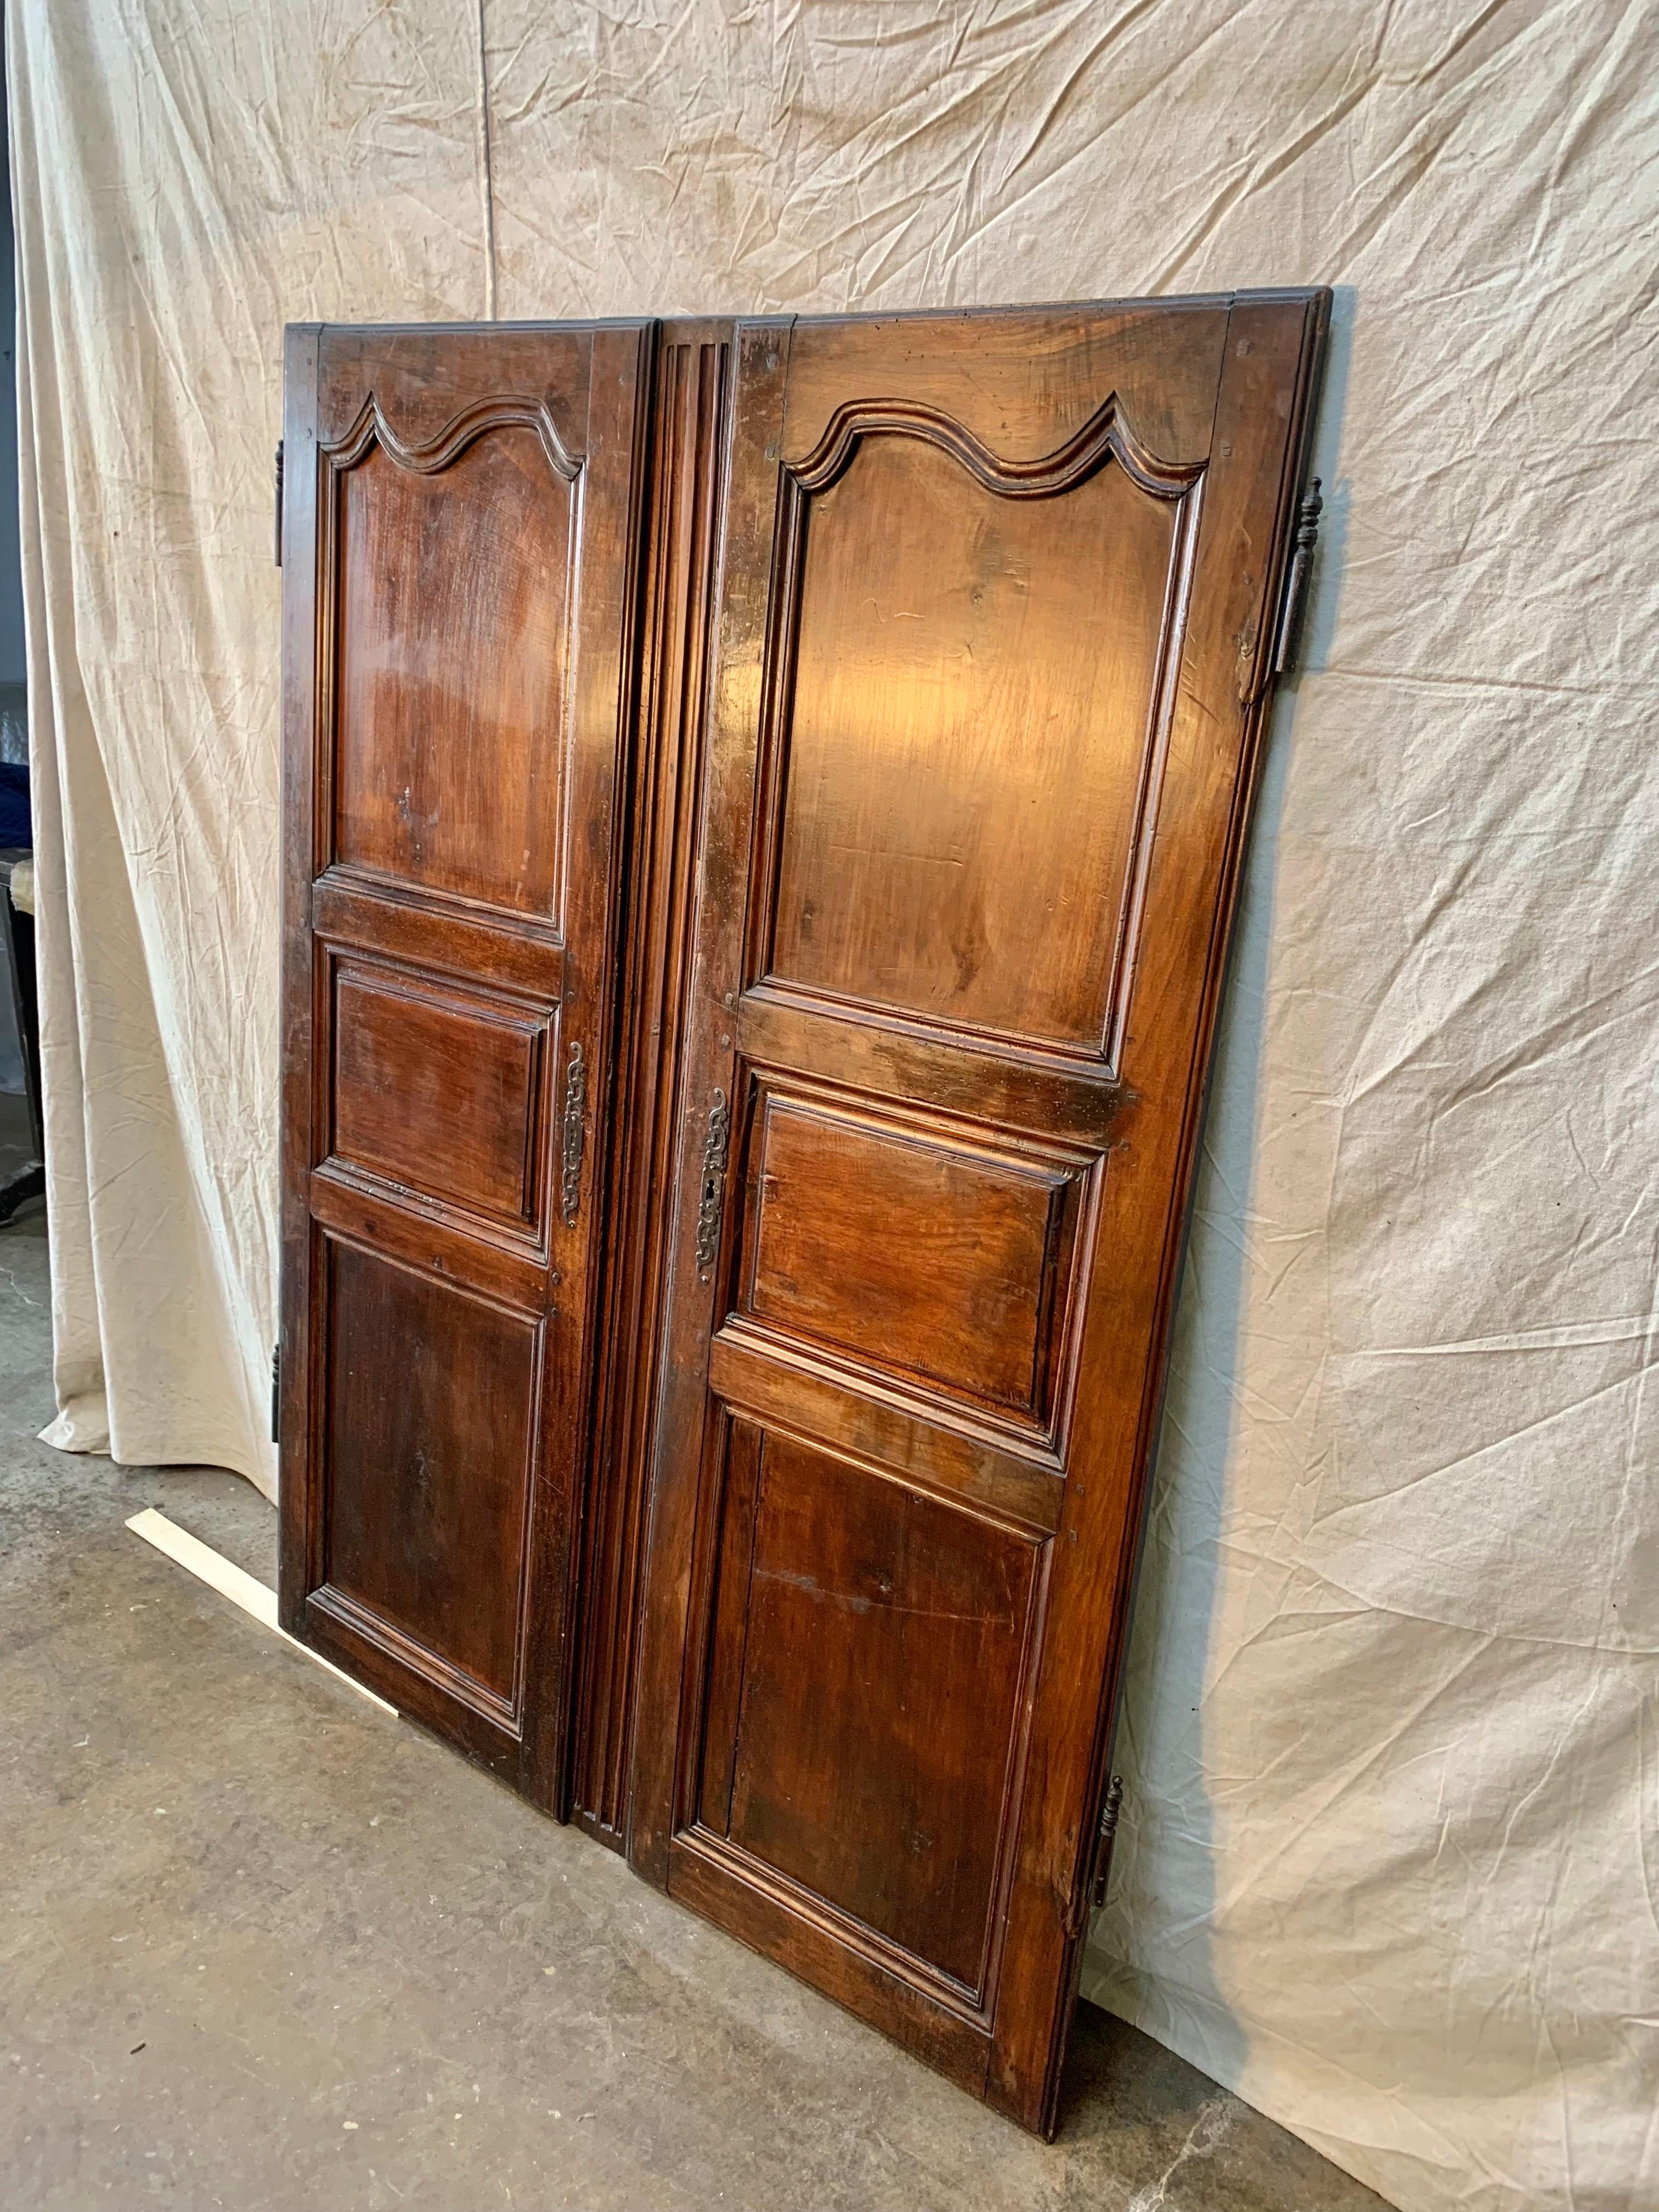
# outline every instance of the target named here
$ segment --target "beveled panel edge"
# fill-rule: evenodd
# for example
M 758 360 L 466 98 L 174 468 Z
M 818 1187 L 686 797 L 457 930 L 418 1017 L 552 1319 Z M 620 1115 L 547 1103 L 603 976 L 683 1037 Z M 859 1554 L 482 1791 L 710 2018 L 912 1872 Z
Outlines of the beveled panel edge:
M 981 1036 L 960 1038 L 903 1021 L 878 1020 L 860 1010 L 772 988 L 769 983 L 749 987 L 738 998 L 736 1009 L 738 1055 L 753 1070 L 911 1110 L 919 1109 L 1010 1136 L 1097 1154 L 1110 1148 L 1140 1101 L 1098 1061 L 1063 1066 L 983 1042 Z M 971 1050 L 975 1092 L 969 1103 L 963 1090 L 963 1049 Z
M 964 2024 L 988 2032 L 990 2021 L 983 1971 L 979 1986 L 971 1986 L 933 1966 L 756 1855 L 698 1822 L 676 1831 L 674 1846 L 702 1860 L 749 1892 L 757 1893 L 908 1988 L 931 2004 L 943 2007 Z M 997 1907 L 994 1897 L 988 1906 L 988 1934 Z
M 1000 1418 L 986 1401 L 971 1398 L 951 1382 L 906 1382 L 903 1371 L 862 1358 L 852 1349 L 790 1328 L 767 1316 L 731 1310 L 718 1327 L 714 1341 L 740 1353 L 775 1359 L 805 1377 L 816 1377 L 973 1445 L 983 1445 L 1047 1470 L 1063 1474 L 1063 1462 L 1051 1425 L 1013 1411 Z
M 325 1582 L 307 1595 L 307 1608 L 325 1617 L 337 1629 L 372 1647 L 395 1667 L 425 1681 L 444 1696 L 456 1700 L 518 1744 L 521 1739 L 520 1697 L 504 1698 L 458 1665 L 331 1583 Z M 515 1670 L 522 1675 L 522 1650 L 515 1652 Z M 526 1494 L 526 1550 L 530 1497 Z
M 398 466 L 414 474 L 433 475 L 450 465 L 471 443 L 495 428 L 524 428 L 534 432 L 553 472 L 568 484 L 574 483 L 584 464 L 565 448 L 545 398 L 511 393 L 485 397 L 461 409 L 431 438 L 406 444 L 391 426 L 372 387 L 352 424 L 340 438 L 319 447 L 323 459 L 340 474 L 357 465 L 377 446 Z
M 556 1315 L 557 1308 L 546 1303 L 546 1255 L 531 1238 L 503 1231 L 483 1218 L 331 1159 L 313 1170 L 309 1187 L 311 1213 L 316 1230 L 328 1241 L 347 1243 L 386 1263 L 477 1299 L 523 1322 Z
M 673 1835 L 665 1852 L 665 1887 L 672 1897 L 884 2033 L 973 2095 L 981 2095 L 993 2045 L 991 2032 L 983 2021 L 895 1972 L 886 1962 L 850 1947 L 823 1921 L 805 1912 L 794 1902 L 750 1881 L 720 1853 L 704 1847 L 702 1831 L 681 1831 Z M 754 1928 L 757 1916 L 774 1923 L 763 1934 Z
M 1115 1069 L 1105 1050 L 1080 1049 L 1073 1042 L 908 1011 L 895 1003 L 861 999 L 798 983 L 788 977 L 769 972 L 746 984 L 741 1003 L 770 1004 L 825 1016 L 856 1019 L 860 1024 L 922 1042 L 935 1042 L 953 1050 L 965 1049 L 1023 1065 L 1036 1063 L 1052 1067 L 1056 1073 L 1085 1081 L 1115 1080 Z
M 969 427 L 941 410 L 922 402 L 878 397 L 847 401 L 836 409 L 814 448 L 801 459 L 786 464 L 786 472 L 809 497 L 825 492 L 845 473 L 864 439 L 882 435 L 907 436 L 932 445 L 957 460 L 986 489 L 1003 498 L 1031 499 L 1062 495 L 1097 471 L 1110 455 L 1141 489 L 1154 497 L 1179 498 L 1202 476 L 1205 462 L 1169 463 L 1160 460 L 1136 436 L 1114 391 L 1073 435 L 1047 455 L 1033 460 L 1010 460 L 993 452 Z
M 1115 1073 L 1122 1067 L 1128 1018 L 1139 953 L 1149 876 L 1154 851 L 1176 696 L 1186 644 L 1189 606 L 1207 475 L 1200 474 L 1177 506 L 1145 743 L 1142 750 L 1125 881 L 1121 890 L 1119 922 L 1101 1042 L 1101 1058 Z
M 317 938 L 339 951 L 382 956 L 430 974 L 517 993 L 544 1009 L 557 1006 L 564 988 L 565 949 L 556 925 L 336 862 L 318 876 L 312 888 L 312 926 Z
M 824 1357 L 744 1319 L 729 1318 L 713 1336 L 709 1353 L 708 1389 L 730 1413 L 915 1492 L 1035 1540 L 1051 1537 L 1060 1523 L 1065 1484 L 1063 1464 L 1054 1450 L 1027 1432 L 978 1422 L 896 1388 L 885 1377 Z
M 1099 1147 L 1073 1143 L 1042 1132 L 1014 1131 L 963 1110 L 938 1108 L 908 1098 L 866 1092 L 854 1085 L 839 1083 L 786 1063 L 772 1063 L 742 1054 L 741 1068 L 756 1079 L 769 1102 L 776 1100 L 811 1118 L 849 1129 L 867 1127 L 881 1139 L 941 1152 L 1030 1184 L 1053 1188 L 1088 1169 L 1099 1157 Z
M 1026 1138 L 1023 1152 L 968 1118 L 936 1116 L 803 1081 L 796 1073 L 751 1068 L 757 1096 L 747 1103 L 742 1138 L 745 1177 L 759 1181 L 760 1197 L 751 1213 L 745 1203 L 732 1305 L 721 1322 L 813 1358 L 825 1374 L 838 1373 L 854 1388 L 886 1389 L 929 1418 L 936 1408 L 943 1422 L 1020 1447 L 1035 1443 L 1059 1465 L 1061 1445 L 1058 1419 L 1069 1377 L 1061 1356 L 1073 1329 L 1079 1279 L 1076 1245 L 1091 1214 L 1102 1155 Z M 1043 1248 L 1033 1323 L 1033 1367 L 1024 1407 L 974 1390 L 969 1384 L 877 1359 L 854 1346 L 765 1314 L 753 1301 L 768 1201 L 764 1190 L 766 1134 L 775 1104 L 799 1116 L 830 1128 L 869 1133 L 873 1142 L 901 1145 L 936 1159 L 952 1160 L 1044 1194 Z M 1066 1192 L 1075 1191 L 1070 1259 L 1062 1284 L 1056 1240 L 1064 1236 Z
M 755 1546 L 765 1431 L 755 1419 L 721 1406 L 717 1418 L 704 1577 L 699 1582 L 696 1602 L 700 1627 L 688 1680 L 698 1686 L 688 1702 L 686 1756 L 681 1796 L 684 1819 L 729 1839 L 741 1720 L 749 1610 L 752 1599 Z

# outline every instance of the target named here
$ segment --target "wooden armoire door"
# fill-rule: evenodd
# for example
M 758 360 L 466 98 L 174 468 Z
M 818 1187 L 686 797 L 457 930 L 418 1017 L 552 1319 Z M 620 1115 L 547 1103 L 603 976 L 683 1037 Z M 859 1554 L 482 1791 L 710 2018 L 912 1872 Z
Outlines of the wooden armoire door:
M 562 1811 L 573 1538 L 593 1374 L 600 1146 L 608 1071 L 614 915 L 651 331 L 633 325 L 289 331 L 284 443 L 285 876 L 282 1620 L 286 1627 L 551 1808 Z
M 848 2004 L 1030 2128 L 1050 2128 L 1094 1872 L 1111 1717 L 1197 1123 L 1328 301 L 1321 293 L 1033 311 L 739 325 L 634 1771 L 630 1857 L 647 1876 Z

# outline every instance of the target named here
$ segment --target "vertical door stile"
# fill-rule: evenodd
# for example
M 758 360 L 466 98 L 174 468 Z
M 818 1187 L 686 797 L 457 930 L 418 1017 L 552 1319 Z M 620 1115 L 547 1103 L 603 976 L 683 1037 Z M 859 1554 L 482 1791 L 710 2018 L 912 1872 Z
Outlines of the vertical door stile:
M 631 811 L 617 1010 L 618 1038 L 604 1318 L 599 1346 L 599 1425 L 583 1547 L 573 1778 L 574 1817 L 611 1849 L 623 1848 L 637 1670 L 649 1446 L 660 1352 L 662 1281 L 689 958 L 696 811 L 702 781 L 715 556 L 723 495 L 724 447 L 731 387 L 730 323 L 668 323 L 657 331 L 647 498 L 642 526 L 640 653 L 629 798 Z

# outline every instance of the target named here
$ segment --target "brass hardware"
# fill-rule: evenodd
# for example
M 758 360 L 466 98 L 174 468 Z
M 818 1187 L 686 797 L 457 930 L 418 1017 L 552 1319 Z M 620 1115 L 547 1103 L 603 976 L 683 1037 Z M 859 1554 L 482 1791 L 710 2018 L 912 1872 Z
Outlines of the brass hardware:
M 707 1280 L 718 1250 L 724 1206 L 724 1194 L 729 1140 L 730 1113 L 725 1093 L 717 1088 L 714 1093 L 705 1139 L 696 1252 L 700 1279 Z
M 567 1226 L 574 1224 L 580 1206 L 581 1172 L 585 1142 L 586 1075 L 582 1046 L 579 1041 L 571 1043 L 566 1076 L 565 1100 L 562 1125 L 562 1217 Z
M 1281 676 L 1288 670 L 1296 646 L 1317 538 L 1322 510 L 1321 480 L 1315 477 L 1299 506 L 1294 549 L 1282 609 L 1273 662 L 1273 674 Z

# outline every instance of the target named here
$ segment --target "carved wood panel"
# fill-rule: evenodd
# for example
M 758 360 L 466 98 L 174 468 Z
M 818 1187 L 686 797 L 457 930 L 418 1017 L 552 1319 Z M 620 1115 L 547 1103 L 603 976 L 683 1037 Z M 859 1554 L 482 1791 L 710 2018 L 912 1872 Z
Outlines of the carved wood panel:
M 557 917 L 563 849 L 560 816 L 566 781 L 568 629 L 572 607 L 575 465 L 545 430 L 541 435 L 509 406 L 475 411 L 469 443 L 405 452 L 367 409 L 361 428 L 331 453 L 339 645 L 333 856 L 343 864 L 498 908 Z
M 813 451 L 787 471 L 772 593 L 780 645 L 771 661 L 763 775 L 771 797 L 769 896 L 758 902 L 751 980 L 935 1026 L 1110 1060 L 1112 1010 L 1128 959 L 1146 833 L 1156 810 L 1195 507 L 1195 466 L 1162 466 L 1142 451 L 1109 399 L 1058 452 L 1037 462 L 1001 462 L 965 427 L 922 405 L 845 404 L 836 408 Z
M 543 1227 L 549 1009 L 449 985 L 425 974 L 345 957 L 333 963 L 331 1140 L 326 1161 L 455 1205 L 534 1237 Z
M 289 333 L 285 432 L 283 1622 L 554 1812 L 572 1813 L 647 1878 L 816 1984 L 1030 2128 L 1051 2129 L 1095 1862 L 1127 1609 L 1207 1056 L 1284 600 L 1327 295 L 1297 293 L 984 313 Z
M 727 1321 L 744 1323 L 755 1345 L 782 1340 L 853 1379 L 878 1375 L 927 1406 L 959 1406 L 1050 1445 L 1079 1292 L 1078 1236 L 1096 1182 L 1098 1156 L 1045 1146 L 1012 1147 L 983 1129 L 922 1118 L 760 1077 L 748 1106 L 738 1280 Z
M 630 1846 L 641 1871 L 870 2018 L 1031 2127 L 1054 2123 L 1182 1213 L 1324 305 L 1306 295 L 1148 308 L 742 325 L 709 744 Z
M 285 450 L 287 834 L 283 1617 L 286 1626 L 551 1808 L 562 1809 L 570 1686 L 567 1636 L 591 1401 L 605 1147 L 592 1116 L 611 1065 L 618 783 L 625 773 L 647 331 L 623 325 L 494 331 L 291 331 Z
M 324 1582 L 312 1601 L 350 1633 L 434 1679 L 507 1730 L 520 1720 L 526 1643 L 522 1633 L 542 1322 L 398 1266 L 349 1243 L 325 1240 L 325 1300 L 331 1352 L 322 1430 L 328 1485 Z M 400 1376 L 395 1393 L 384 1387 L 388 1370 Z
M 842 1922 L 855 1942 L 865 1930 L 882 1938 L 915 1984 L 967 2017 L 984 2005 L 1001 1880 L 998 1806 L 1012 1788 L 1023 1746 L 1022 1661 L 1039 1601 L 1041 1547 L 1033 1535 L 892 1480 L 889 1474 L 735 1416 L 730 1423 L 708 1644 L 709 1680 L 694 1836 L 698 1850 L 741 1878 L 750 1869 Z M 812 1697 L 799 1696 L 799 1655 L 812 1650 Z

